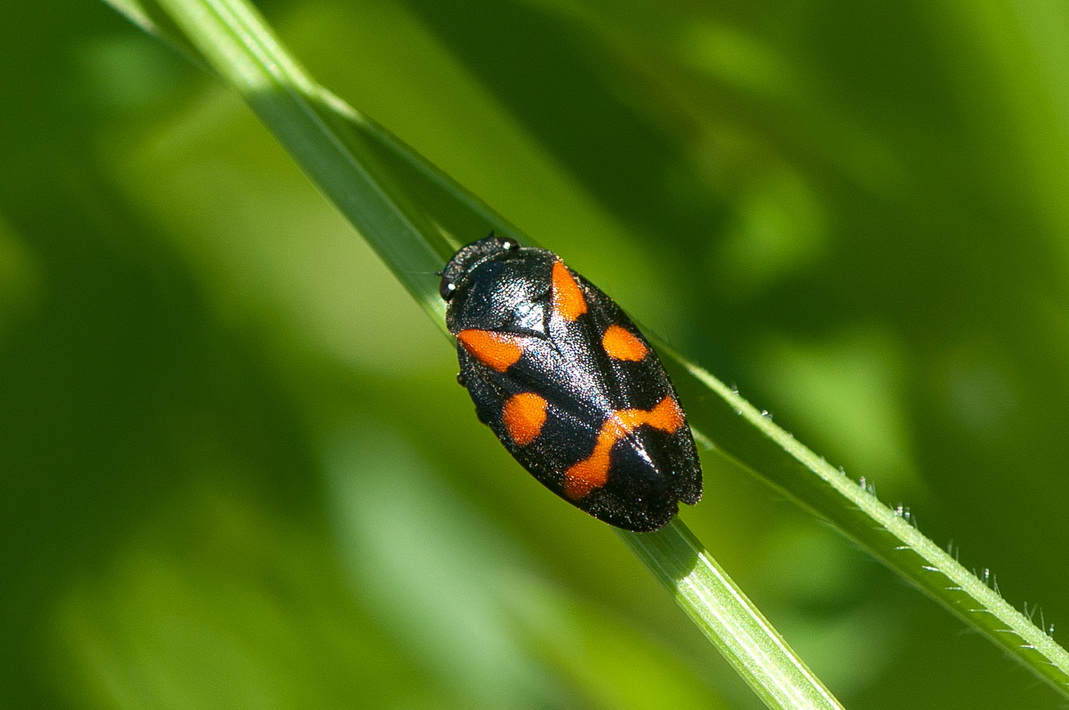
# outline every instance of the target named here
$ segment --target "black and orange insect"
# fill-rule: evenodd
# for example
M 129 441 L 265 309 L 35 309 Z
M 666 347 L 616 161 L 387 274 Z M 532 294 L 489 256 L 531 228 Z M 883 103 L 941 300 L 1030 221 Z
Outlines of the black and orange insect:
M 616 303 L 547 250 L 520 246 L 515 240 L 491 236 L 461 248 L 444 268 L 439 292 L 447 302 L 447 326 L 458 341 L 459 382 L 471 393 L 479 419 L 490 427 L 512 455 L 542 484 L 570 503 L 601 520 L 627 530 L 646 532 L 662 528 L 678 511 L 678 502 L 694 505 L 702 496 L 701 468 L 691 431 L 669 378 L 653 349 Z

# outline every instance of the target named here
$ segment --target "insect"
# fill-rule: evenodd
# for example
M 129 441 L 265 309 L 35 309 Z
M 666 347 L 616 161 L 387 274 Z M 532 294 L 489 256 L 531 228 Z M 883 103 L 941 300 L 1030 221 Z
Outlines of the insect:
M 492 235 L 461 248 L 443 269 L 439 293 L 447 303 L 446 324 L 458 342 L 459 381 L 469 392 L 480 420 L 491 428 L 506 448 L 537 480 L 563 499 L 606 523 L 638 533 L 661 529 L 678 511 L 678 502 L 694 505 L 702 496 L 702 474 L 694 440 L 670 380 L 649 343 L 612 299 L 568 267 L 551 251 L 520 246 L 515 240 Z

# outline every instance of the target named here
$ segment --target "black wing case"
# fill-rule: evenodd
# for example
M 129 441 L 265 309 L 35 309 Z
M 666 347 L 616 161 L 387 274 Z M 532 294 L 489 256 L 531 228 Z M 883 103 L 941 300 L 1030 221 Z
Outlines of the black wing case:
M 700 462 L 691 432 L 673 386 L 656 353 L 635 325 L 615 302 L 578 274 L 572 273 L 589 303 L 589 312 L 578 319 L 575 325 L 588 331 L 581 340 L 597 345 L 591 349 L 595 370 L 604 373 L 604 391 L 609 393 L 614 410 L 618 412 L 629 410 L 654 411 L 659 405 L 675 407 L 680 424 L 670 431 L 650 425 L 639 426 L 611 447 L 611 476 L 605 485 L 593 491 L 585 503 L 596 517 L 626 528 L 640 531 L 658 529 L 668 522 L 677 511 L 676 500 L 693 506 L 702 497 L 702 476 Z M 645 357 L 635 360 L 612 357 L 604 334 L 614 326 L 623 329 L 647 350 Z
M 672 386 L 656 354 L 620 308 L 596 287 L 568 269 L 586 302 L 586 312 L 569 321 L 553 311 L 549 252 L 525 254 L 532 257 L 525 270 L 526 326 L 534 325 L 531 315 L 540 314 L 538 326 L 517 328 L 498 321 L 498 331 L 512 334 L 524 350 L 521 359 L 502 373 L 486 366 L 462 348 L 458 349 L 462 378 L 474 401 L 479 418 L 494 431 L 506 447 L 539 481 L 562 498 L 602 520 L 630 530 L 643 531 L 660 529 L 677 512 L 677 501 L 693 504 L 701 498 L 701 472 L 694 443 Z M 655 410 L 669 397 L 682 422 L 670 431 L 642 424 L 611 443 L 605 479 L 600 484 L 581 490 L 569 484 L 568 471 L 577 464 L 593 458 L 610 417 Z M 506 403 L 514 394 L 534 392 L 547 401 L 545 422 L 536 440 L 522 445 L 515 443 L 501 417 Z M 613 327 L 623 329 L 648 352 L 641 360 L 613 358 L 603 343 L 607 330 Z M 484 310 L 480 322 L 487 325 Z

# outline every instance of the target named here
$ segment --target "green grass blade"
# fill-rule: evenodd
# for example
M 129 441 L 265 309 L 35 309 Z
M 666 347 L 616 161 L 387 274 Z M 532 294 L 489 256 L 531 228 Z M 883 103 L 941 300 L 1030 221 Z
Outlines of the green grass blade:
M 807 448 L 726 385 L 695 365 L 682 363 L 678 356 L 666 358 L 675 382 L 685 401 L 702 401 L 702 407 L 688 407 L 688 416 L 697 431 L 716 432 L 716 451 L 753 472 L 831 523 L 972 627 L 980 631 L 1064 695 L 1069 695 L 1069 654 L 1050 635 L 1002 598 L 992 582 L 977 577 L 918 530 L 907 507 L 891 508 L 880 502 L 863 481 L 854 481 Z
M 167 35 L 173 22 L 176 43 L 194 48 L 206 64 L 239 92 L 300 165 L 368 241 L 416 299 L 442 325 L 443 309 L 433 276 L 456 245 L 494 229 L 521 237 L 508 223 L 382 128 L 319 87 L 285 51 L 252 8 L 240 0 L 161 0 L 157 3 L 112 0 L 112 4 L 148 29 L 162 27 Z M 836 526 L 1069 698 L 1069 655 L 1030 620 L 916 529 L 905 510 L 893 510 L 880 503 L 871 492 L 815 455 L 712 376 L 670 352 L 665 352 L 695 428 L 716 442 L 717 451 L 775 485 Z M 730 598 L 726 583 L 720 595 L 711 590 L 716 577 L 711 559 L 704 574 L 678 576 L 680 557 L 707 561 L 706 552 L 677 526 L 660 537 L 627 538 L 630 543 L 663 580 L 674 585 L 679 603 L 709 631 L 717 613 L 708 600 Z M 786 693 L 782 697 L 831 698 L 791 654 L 785 654 L 782 666 L 754 676 L 763 699 L 781 697 L 763 684 L 771 678 L 793 678 L 808 689 L 800 694 Z M 754 627 L 755 621 L 740 609 L 732 628 Z M 670 550 L 660 544 L 666 535 L 678 535 Z
M 334 202 L 424 308 L 440 321 L 443 310 L 434 275 L 452 249 L 428 214 L 414 204 L 382 166 L 366 136 L 382 129 L 365 124 L 358 113 L 341 114 L 331 96 L 320 89 L 281 47 L 252 8 L 244 2 L 192 2 L 165 0 L 158 3 L 210 67 L 236 89 L 322 190 Z M 380 136 L 378 149 L 388 138 Z M 338 130 L 345 123 L 351 130 Z
M 657 533 L 639 534 L 620 531 L 621 537 L 674 595 L 678 603 L 769 708 L 842 708 L 834 697 L 801 661 L 776 631 L 678 518 Z

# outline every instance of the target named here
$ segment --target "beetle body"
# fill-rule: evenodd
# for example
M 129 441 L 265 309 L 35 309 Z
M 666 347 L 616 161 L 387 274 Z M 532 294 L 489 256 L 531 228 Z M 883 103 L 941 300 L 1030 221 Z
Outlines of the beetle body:
M 441 293 L 447 304 L 447 326 L 457 340 L 461 383 L 471 394 L 479 419 L 490 427 L 513 456 L 542 484 L 571 504 L 608 523 L 627 530 L 646 532 L 660 529 L 677 513 L 678 503 L 696 504 L 702 493 L 701 468 L 693 438 L 671 382 L 651 346 L 614 301 L 569 268 L 551 251 L 520 246 L 513 240 L 491 236 L 459 249 L 442 272 Z

